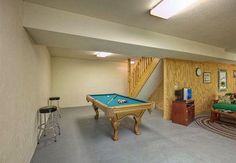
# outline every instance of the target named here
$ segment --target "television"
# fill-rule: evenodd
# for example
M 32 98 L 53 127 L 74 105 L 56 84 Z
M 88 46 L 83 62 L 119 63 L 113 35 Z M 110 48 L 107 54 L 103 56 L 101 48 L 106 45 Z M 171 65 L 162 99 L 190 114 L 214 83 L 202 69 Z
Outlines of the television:
M 182 101 L 191 100 L 192 98 L 192 89 L 190 88 L 181 88 L 183 89 L 175 90 L 176 101 L 177 100 L 178 101 Z

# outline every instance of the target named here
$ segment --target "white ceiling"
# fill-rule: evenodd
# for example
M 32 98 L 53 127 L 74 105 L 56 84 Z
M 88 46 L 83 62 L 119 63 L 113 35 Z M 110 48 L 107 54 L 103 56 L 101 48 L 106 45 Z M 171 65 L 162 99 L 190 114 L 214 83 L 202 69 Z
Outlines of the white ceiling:
M 224 48 L 230 51 L 236 51 L 236 0 L 199 0 L 198 3 L 187 10 L 167 20 L 151 16 L 150 17 L 149 10 L 161 0 L 25 0 L 28 1 L 50 7 L 64 10 L 85 15 L 102 19 L 132 26 L 170 35 L 179 37 L 204 43 Z

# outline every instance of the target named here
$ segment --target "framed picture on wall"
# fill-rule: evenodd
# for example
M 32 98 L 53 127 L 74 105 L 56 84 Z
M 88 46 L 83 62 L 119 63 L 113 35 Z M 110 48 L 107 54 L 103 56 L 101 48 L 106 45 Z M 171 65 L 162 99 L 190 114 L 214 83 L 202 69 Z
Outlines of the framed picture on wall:
M 218 83 L 219 91 L 226 91 L 227 89 L 227 71 L 225 70 L 219 70 L 218 75 Z
M 203 83 L 207 84 L 211 83 L 211 73 L 209 72 L 204 72 L 203 75 Z
M 233 70 L 233 77 L 236 78 L 236 70 Z

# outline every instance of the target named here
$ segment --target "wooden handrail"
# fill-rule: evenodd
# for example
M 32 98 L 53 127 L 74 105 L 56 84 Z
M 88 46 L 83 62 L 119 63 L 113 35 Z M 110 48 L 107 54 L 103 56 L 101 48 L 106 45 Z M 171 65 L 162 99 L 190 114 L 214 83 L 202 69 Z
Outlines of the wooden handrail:
M 155 68 L 158 64 L 160 60 L 159 58 L 149 57 L 141 57 L 138 61 L 133 69 L 131 69 L 130 59 L 128 59 L 128 76 L 129 92 L 129 96 L 134 97 L 138 96 L 139 93 L 146 82 L 152 73 Z

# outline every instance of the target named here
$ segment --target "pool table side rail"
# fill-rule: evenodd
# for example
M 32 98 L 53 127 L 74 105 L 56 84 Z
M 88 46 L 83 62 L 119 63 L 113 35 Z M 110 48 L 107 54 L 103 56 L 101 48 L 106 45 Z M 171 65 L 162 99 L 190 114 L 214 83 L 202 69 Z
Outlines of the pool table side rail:
M 117 109 L 129 108 L 138 107 L 142 107 L 147 109 L 152 106 L 152 103 L 147 102 L 145 103 L 134 104 L 124 105 L 119 106 L 111 107 L 116 110 Z
M 110 107 L 103 103 L 99 101 L 92 97 L 94 95 L 87 95 L 86 99 L 87 101 L 91 101 L 91 102 L 95 101 L 101 105 L 103 105 L 104 108 L 109 109 L 119 109 L 135 107 L 141 107 L 139 106 L 145 107 L 146 105 L 147 109 L 151 109 L 152 105 L 152 104 L 151 102 L 141 101 L 143 100 L 138 100 L 134 98 L 126 97 L 128 98 L 142 102 L 143 102 L 145 103 L 133 104 L 125 105 Z M 127 96 L 122 96 L 125 97 Z
M 86 99 L 88 102 L 92 102 L 92 104 L 96 106 L 100 109 L 104 111 L 107 116 L 110 117 L 114 116 L 115 113 L 127 111 L 128 112 L 139 108 L 141 110 L 150 110 L 152 109 L 153 103 L 149 102 L 147 102 L 143 101 L 146 103 L 140 104 L 134 104 L 118 106 L 114 107 L 110 107 L 102 103 L 94 98 L 90 95 L 88 95 L 87 94 Z
M 115 93 L 111 93 L 107 94 L 90 94 L 88 95 L 92 97 L 93 96 L 100 96 L 113 95 L 121 96 L 127 98 L 137 101 L 145 103 L 149 103 L 146 101 L 142 100 L 131 97 L 126 96 Z
M 92 106 L 93 105 L 97 107 L 103 111 L 106 115 L 106 116 L 110 117 L 114 116 L 114 114 L 113 109 L 110 108 L 106 105 L 97 100 L 94 99 L 91 95 L 87 95 L 86 98 L 86 99 L 88 102 L 92 102 Z
M 115 94 L 119 96 L 120 96 L 131 99 L 137 101 L 145 103 L 149 103 L 146 101 L 142 100 L 131 97 L 126 96 L 114 93 Z
M 145 104 L 135 104 L 127 106 L 119 107 L 113 109 L 113 110 L 115 113 L 124 112 L 129 112 L 134 110 L 138 110 L 136 109 L 141 110 L 150 110 L 151 112 L 152 107 L 152 103 L 147 103 Z

